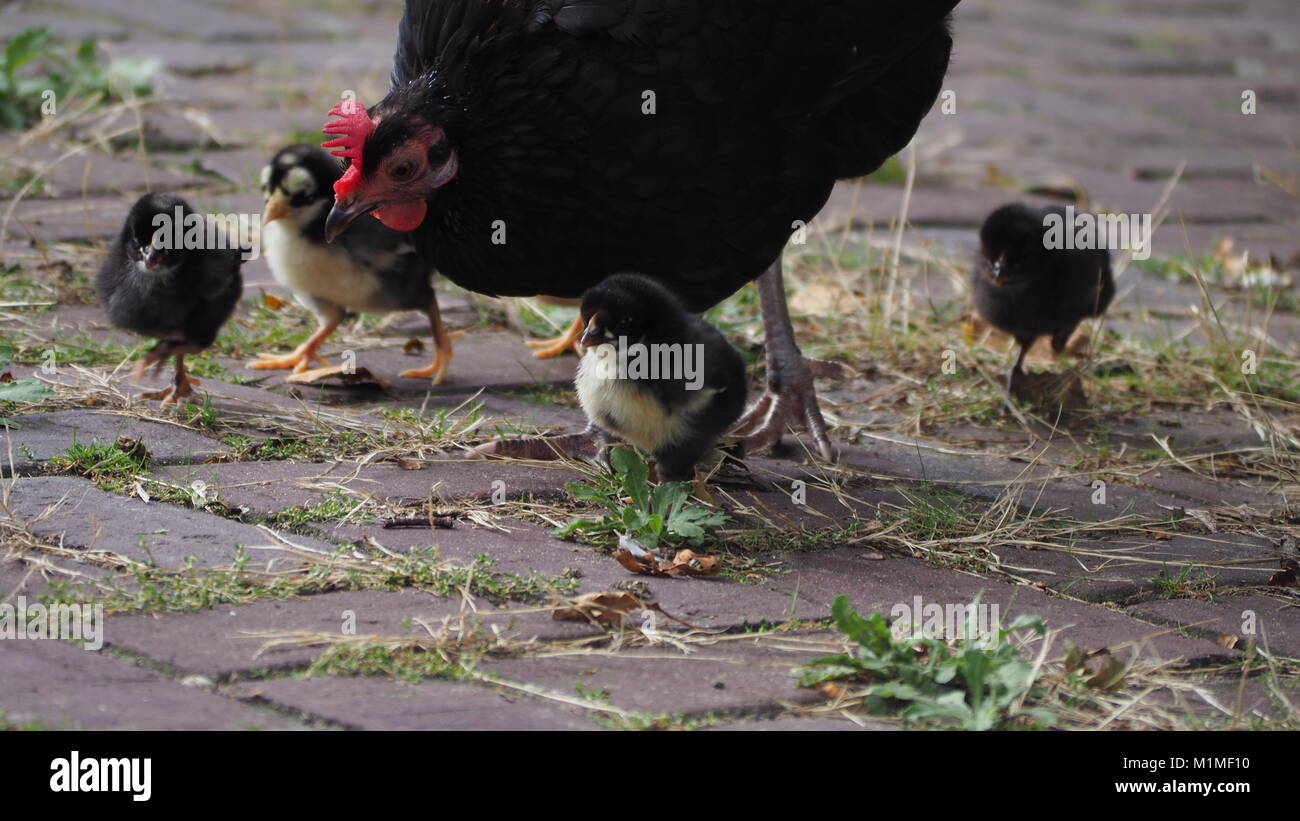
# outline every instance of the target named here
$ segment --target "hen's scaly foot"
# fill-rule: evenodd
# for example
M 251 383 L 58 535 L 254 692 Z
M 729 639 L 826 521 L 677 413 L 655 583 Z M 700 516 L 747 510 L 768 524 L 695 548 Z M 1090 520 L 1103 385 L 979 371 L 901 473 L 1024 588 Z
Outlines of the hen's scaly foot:
M 820 456 L 827 461 L 834 461 L 835 451 L 829 436 L 829 427 L 821 413 L 811 376 L 805 384 L 787 384 L 780 390 L 767 389 L 754 405 L 747 411 L 733 430 L 733 434 L 741 439 L 746 455 L 771 449 L 779 444 L 787 428 L 806 429 L 812 437 Z
M 579 316 L 564 333 L 555 338 L 542 340 L 527 340 L 526 345 L 534 350 L 534 357 L 541 359 L 552 358 L 562 355 L 570 350 L 575 350 L 584 330 L 583 324 Z
M 805 358 L 796 343 L 786 301 L 781 264 L 779 259 L 757 282 L 767 350 L 767 388 L 754 405 L 743 415 L 733 432 L 741 439 L 746 454 L 769 449 L 778 445 L 787 427 L 808 429 L 823 460 L 834 461 L 835 450 L 831 443 L 828 426 L 820 410 L 814 380 L 817 376 L 843 375 L 847 369 L 837 364 Z

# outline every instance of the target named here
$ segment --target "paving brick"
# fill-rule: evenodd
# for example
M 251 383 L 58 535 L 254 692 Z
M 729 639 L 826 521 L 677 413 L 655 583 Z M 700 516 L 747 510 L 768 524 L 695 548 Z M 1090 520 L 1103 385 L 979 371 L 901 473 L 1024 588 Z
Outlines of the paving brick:
M 178 426 L 145 420 L 128 415 L 94 411 L 60 411 L 43 414 L 20 415 L 13 418 L 22 427 L 0 431 L 0 462 L 6 474 L 33 472 L 54 457 L 65 454 L 74 440 L 80 444 L 112 445 L 122 436 L 144 443 L 153 461 L 164 464 L 199 463 L 228 452 L 219 442 Z
M 273 547 L 280 542 L 259 528 L 206 513 L 181 508 L 160 502 L 145 503 L 138 498 L 110 494 L 81 479 L 57 477 L 20 478 L 10 489 L 8 511 L 17 521 L 26 522 L 29 530 L 38 535 L 59 538 L 64 547 L 115 553 L 140 562 L 171 569 L 183 567 L 192 556 L 199 565 L 228 566 L 238 557 L 238 548 Z M 253 565 L 260 566 L 278 554 L 283 565 L 284 553 L 249 550 Z M 330 552 L 332 545 L 305 537 L 294 537 L 294 542 Z
M 198 688 L 183 685 L 123 661 L 55 640 L 0 641 L 0 709 L 10 724 L 33 722 L 48 729 L 81 730 L 204 730 L 305 729 L 307 725 L 265 709 L 245 705 Z
M 352 728 L 376 730 L 577 731 L 598 729 L 589 712 L 540 699 L 535 699 L 510 690 L 462 683 L 431 681 L 415 684 L 374 679 L 344 679 L 314 678 L 307 680 L 272 680 L 242 685 L 240 691 L 247 697 L 256 697 L 278 706 L 329 719 Z

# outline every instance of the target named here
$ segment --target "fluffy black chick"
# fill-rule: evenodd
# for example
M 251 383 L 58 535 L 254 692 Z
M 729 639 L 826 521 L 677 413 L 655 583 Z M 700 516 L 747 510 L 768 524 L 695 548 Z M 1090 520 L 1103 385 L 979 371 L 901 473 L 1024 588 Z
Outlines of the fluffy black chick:
M 581 406 L 594 426 L 615 435 L 654 456 L 659 480 L 676 481 L 692 479 L 694 466 L 741 415 L 747 395 L 744 361 L 718 330 L 688 310 L 678 297 L 650 278 L 632 274 L 620 274 L 608 278 L 585 293 L 581 308 L 583 354 L 575 381 Z
M 192 394 L 192 387 L 201 381 L 187 374 L 183 356 L 207 349 L 231 315 L 242 293 L 241 251 L 221 233 L 204 231 L 204 244 L 210 236 L 222 238 L 211 247 L 186 247 L 184 226 L 202 218 L 183 198 L 169 193 L 147 194 L 134 203 L 95 280 L 98 297 L 113 327 L 159 340 L 137 365 L 133 377 L 140 378 L 151 364 L 158 368 L 169 357 L 175 356 L 175 374 L 172 385 L 162 390 L 140 395 L 146 399 L 161 399 L 168 405 Z M 172 230 L 179 218 L 182 231 Z
M 1051 335 L 1053 349 L 1060 354 L 1082 319 L 1104 315 L 1116 292 L 1108 250 L 1048 248 L 1048 216 L 1058 215 L 1067 231 L 1072 230 L 1063 207 L 1053 206 L 1040 210 L 1021 204 L 1010 204 L 993 211 L 980 230 L 981 245 L 971 277 L 975 308 L 980 316 L 990 324 L 1017 339 L 1020 349 L 1016 362 L 1007 375 L 1007 390 L 1012 391 L 1027 351 L 1039 336 Z
M 262 354 L 248 365 L 254 369 L 290 369 L 302 373 L 315 361 L 325 364 L 318 354 L 319 347 L 350 312 L 384 313 L 403 310 L 422 310 L 429 318 L 435 342 L 435 358 L 428 368 L 404 371 L 402 377 L 432 378 L 435 385 L 442 382 L 452 358 L 452 335 L 445 332 L 432 282 L 434 266 L 417 252 L 406 234 L 394 230 L 373 219 L 364 220 L 332 244 L 325 241 L 325 223 L 334 200 L 333 185 L 344 172 L 340 162 L 318 147 L 294 144 L 278 151 L 262 172 L 261 185 L 265 200 L 263 223 L 263 247 L 275 280 L 293 290 L 298 299 L 319 317 L 320 327 L 301 347 L 286 355 Z

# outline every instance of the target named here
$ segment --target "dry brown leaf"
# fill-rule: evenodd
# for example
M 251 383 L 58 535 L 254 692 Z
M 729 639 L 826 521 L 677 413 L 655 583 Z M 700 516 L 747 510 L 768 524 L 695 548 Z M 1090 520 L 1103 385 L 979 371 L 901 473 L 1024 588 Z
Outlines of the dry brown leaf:
M 625 543 L 614 554 L 614 558 L 626 569 L 631 572 L 646 575 L 665 577 L 692 576 L 704 577 L 716 575 L 720 569 L 720 562 L 717 557 L 697 554 L 690 550 L 680 550 L 671 561 L 659 560 L 652 552 L 642 551 L 638 553 Z
M 1215 642 L 1226 649 L 1231 649 L 1235 648 L 1238 642 L 1238 637 L 1228 634 L 1218 634 L 1215 638 Z
M 400 469 L 410 471 L 418 471 L 423 469 L 424 465 L 423 461 L 403 457 L 399 457 L 396 461 Z
M 277 311 L 282 309 L 288 304 L 287 301 L 267 291 L 264 286 L 258 286 L 262 296 L 262 300 L 265 307 L 273 311 Z
M 666 574 L 672 576 L 680 575 L 706 577 L 716 575 L 720 569 L 720 561 L 717 557 L 697 554 L 688 549 L 678 551 L 670 566 L 665 570 Z
M 644 603 L 631 593 L 625 592 L 607 591 L 584 594 L 570 600 L 569 606 L 558 607 L 552 611 L 552 619 L 564 621 L 594 621 L 598 623 L 613 626 L 622 625 L 625 618 L 634 611 L 645 608 Z
M 408 355 L 419 354 L 424 352 L 425 348 L 424 342 L 419 337 L 411 337 L 403 344 L 403 352 Z
M 1272 575 L 1268 581 L 1268 585 L 1273 586 L 1297 586 L 1297 578 L 1300 573 L 1300 563 L 1290 559 L 1283 559 L 1281 563 L 1282 569 L 1276 573 Z
M 312 385 L 336 379 L 348 386 L 376 386 L 385 390 L 390 386 L 389 382 L 373 374 L 368 368 L 343 365 L 336 365 L 292 374 L 286 377 L 286 382 L 297 384 L 303 384 Z
M 15 379 L 10 371 L 6 371 L 0 374 L 0 384 L 9 383 L 15 381 Z
M 832 700 L 836 700 L 846 695 L 847 691 L 845 688 L 833 681 L 824 681 L 815 685 L 815 689 L 827 698 Z
M 1108 649 L 1103 649 L 1089 655 L 1084 662 L 1084 671 L 1090 675 L 1086 682 L 1092 687 L 1103 690 L 1110 690 L 1115 688 L 1123 681 L 1126 671 L 1126 666 L 1112 655 Z
M 142 440 L 132 439 L 126 436 L 119 436 L 115 443 L 118 450 L 134 460 L 140 462 L 146 461 L 150 459 L 150 454 Z
M 613 554 L 616 561 L 630 572 L 648 575 L 662 575 L 659 571 L 659 565 L 653 554 L 647 553 L 638 556 L 626 548 L 620 548 Z

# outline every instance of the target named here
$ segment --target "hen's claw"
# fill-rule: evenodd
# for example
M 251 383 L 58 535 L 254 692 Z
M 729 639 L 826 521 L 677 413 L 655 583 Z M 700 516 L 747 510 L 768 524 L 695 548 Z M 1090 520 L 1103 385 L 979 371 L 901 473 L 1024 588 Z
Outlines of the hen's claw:
M 767 358 L 767 389 L 741 419 L 733 430 L 741 439 L 747 454 L 769 449 L 778 445 L 787 427 L 808 429 L 821 457 L 827 461 L 834 461 L 835 451 L 830 439 L 829 428 L 820 410 L 814 380 L 817 376 L 843 376 L 847 370 L 843 365 L 804 358 L 795 341 L 785 296 L 781 263 L 779 259 L 757 282 L 763 319 Z

